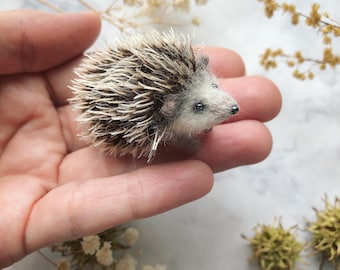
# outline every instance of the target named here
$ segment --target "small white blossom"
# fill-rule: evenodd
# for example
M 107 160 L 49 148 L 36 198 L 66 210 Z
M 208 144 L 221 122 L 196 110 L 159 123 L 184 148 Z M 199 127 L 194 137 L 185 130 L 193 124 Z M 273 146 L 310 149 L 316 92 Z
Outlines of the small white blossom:
M 96 253 L 96 256 L 98 263 L 104 266 L 110 266 L 114 261 L 114 260 L 111 247 L 111 243 L 106 241 L 105 243 L 104 241 L 103 247 L 99 249 Z
M 83 237 L 81 244 L 83 250 L 85 254 L 93 255 L 99 249 L 100 245 L 100 239 L 98 235 L 91 235 L 93 236 L 89 236 Z
M 120 259 L 116 265 L 116 266 L 115 270 L 134 270 L 136 269 L 137 261 L 130 255 L 131 254 L 125 253 L 121 259 Z
M 139 237 L 139 231 L 137 229 L 130 227 L 127 229 L 126 229 L 122 236 L 124 240 L 127 244 L 127 245 L 132 246 L 138 241 Z

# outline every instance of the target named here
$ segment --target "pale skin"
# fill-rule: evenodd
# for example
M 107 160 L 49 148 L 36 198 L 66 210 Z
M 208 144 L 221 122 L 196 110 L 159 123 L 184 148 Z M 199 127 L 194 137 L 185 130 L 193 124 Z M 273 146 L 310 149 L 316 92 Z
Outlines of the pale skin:
M 244 77 L 244 64 L 237 54 L 227 49 L 207 47 L 202 52 L 210 57 L 211 68 L 219 78 L 220 88 L 227 90 L 239 103 L 241 110 L 229 123 L 217 126 L 205 138 L 199 151 L 192 155 L 180 153 L 175 148 L 163 149 L 152 165 L 146 165 L 146 161 L 134 161 L 129 158 L 116 159 L 106 156 L 78 139 L 75 115 L 67 100 L 72 94 L 67 87 L 74 76 L 72 69 L 79 64 L 83 51 L 93 43 L 100 30 L 100 18 L 94 13 L 72 14 L 49 14 L 36 11 L 13 11 L 0 13 L 0 206 L 0 268 L 10 265 L 31 252 L 53 243 L 93 234 L 122 223 L 160 213 L 199 198 L 212 190 L 214 172 L 261 161 L 270 153 L 272 142 L 270 133 L 263 123 L 276 116 L 281 106 L 281 97 L 277 88 L 271 81 L 259 76 Z

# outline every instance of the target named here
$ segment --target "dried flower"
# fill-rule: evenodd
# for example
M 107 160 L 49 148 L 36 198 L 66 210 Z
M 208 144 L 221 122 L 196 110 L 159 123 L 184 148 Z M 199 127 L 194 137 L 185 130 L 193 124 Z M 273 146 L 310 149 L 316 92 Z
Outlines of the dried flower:
M 196 26 L 199 26 L 201 23 L 201 21 L 199 17 L 196 16 L 192 18 L 192 24 Z
M 154 266 L 150 265 L 147 265 L 143 266 L 142 270 L 167 270 L 167 267 L 164 265 L 158 265 L 158 264 Z
M 69 261 L 68 261 L 64 259 L 60 259 L 57 263 L 57 270 L 68 270 L 70 269 L 70 265 Z
M 297 25 L 299 22 L 299 18 L 300 14 L 296 11 L 296 6 L 292 4 L 283 3 L 280 7 L 284 12 L 292 14 L 291 15 L 291 22 L 293 25 Z
M 102 11 L 97 10 L 93 4 L 87 3 L 90 1 L 84 0 L 78 0 L 78 2 L 90 10 L 100 14 L 101 18 L 122 32 L 135 28 L 139 28 L 145 26 L 149 26 L 152 24 L 163 24 L 171 26 L 180 25 L 191 23 L 187 20 L 187 16 L 175 22 L 171 18 L 174 12 L 188 12 L 191 7 L 192 0 L 123 0 L 111 1 L 110 5 Z M 64 12 L 64 10 L 51 2 L 57 2 L 57 0 L 36 0 L 40 3 L 58 12 Z M 206 4 L 209 0 L 195 0 L 195 6 Z M 197 20 L 190 22 L 194 25 L 198 25 Z
M 99 249 L 96 253 L 96 256 L 98 263 L 104 266 L 110 266 L 114 261 L 114 260 L 111 247 L 111 243 L 107 241 L 105 243 L 104 241 L 103 247 Z
M 147 0 L 147 5 L 154 8 L 158 8 L 163 4 L 163 0 Z
M 294 67 L 295 66 L 295 62 L 291 60 L 289 60 L 288 62 L 287 60 L 287 65 L 290 67 Z
M 333 27 L 333 30 L 334 36 L 339 37 L 340 35 L 340 27 Z
M 126 228 L 122 226 L 118 226 L 102 232 L 97 235 L 88 236 L 76 240 L 63 242 L 52 246 L 52 251 L 59 252 L 64 257 L 69 257 L 72 264 L 70 265 L 67 261 L 61 260 L 58 265 L 58 270 L 79 269 L 90 269 L 125 270 L 136 270 L 137 261 L 126 252 L 135 244 L 139 237 L 139 233 L 137 229 L 130 227 Z M 161 265 L 155 265 L 153 270 L 166 270 L 166 267 Z
M 321 19 L 321 15 L 318 10 L 319 10 L 320 6 L 319 4 L 314 3 L 312 6 L 310 14 L 306 19 L 306 24 L 311 26 L 314 27 L 318 27 L 320 24 Z
M 122 236 L 124 240 L 127 244 L 127 245 L 132 246 L 138 241 L 139 237 L 139 231 L 137 229 L 130 227 L 126 229 Z
M 308 75 L 308 79 L 312 80 L 315 76 L 315 74 L 314 73 L 310 71 L 310 73 L 309 71 L 307 77 Z
M 95 254 L 98 249 L 99 249 L 100 245 L 100 239 L 98 235 L 93 235 L 91 236 L 83 237 L 81 242 L 82 250 L 83 250 L 85 254 L 89 254 L 91 255 Z
M 305 19 L 305 24 L 314 28 L 318 28 L 318 33 L 320 30 L 322 41 L 326 47 L 323 52 L 323 58 L 319 59 L 314 57 L 304 57 L 301 51 L 297 51 L 294 55 L 284 53 L 276 54 L 274 50 L 270 49 L 266 49 L 265 53 L 261 57 L 260 63 L 266 70 L 278 67 L 277 57 L 286 58 L 288 67 L 296 67 L 292 73 L 292 76 L 300 80 L 313 79 L 315 75 L 311 70 L 319 65 L 320 70 L 325 70 L 327 66 L 334 67 L 340 64 L 340 56 L 333 52 L 332 48 L 330 46 L 332 43 L 332 37 L 336 37 L 340 36 L 340 26 L 338 22 L 330 17 L 330 15 L 326 12 L 320 13 L 320 4 L 312 4 L 310 13 L 306 15 L 298 11 L 295 5 L 284 3 L 280 4 L 273 0 L 258 0 L 259 2 L 263 2 L 265 11 L 267 17 L 272 17 L 276 10 L 281 9 L 283 12 L 291 15 L 291 24 L 296 26 L 299 22 L 301 17 Z M 300 65 L 307 62 L 311 65 L 308 69 L 305 64 L 303 69 L 308 71 L 301 71 Z
M 141 0 L 123 0 L 123 3 L 128 6 L 136 6 L 141 4 Z
M 284 3 L 281 5 L 281 9 L 282 8 L 284 12 L 295 13 L 296 13 L 296 9 L 295 5 L 291 4 Z
M 209 0 L 195 0 L 196 5 L 205 5 L 208 1 Z
M 325 35 L 324 35 L 323 39 L 323 43 L 326 45 L 327 45 L 331 44 L 332 40 L 329 36 Z
M 334 54 L 332 48 L 328 47 L 324 49 L 323 56 L 323 62 L 328 64 L 332 67 L 334 67 L 339 64 L 340 64 L 340 56 Z
M 248 238 L 242 235 L 242 237 L 248 240 L 253 252 L 251 259 L 257 260 L 262 270 L 287 270 L 291 269 L 300 258 L 300 253 L 305 245 L 298 241 L 292 231 L 295 227 L 288 229 L 289 230 L 284 229 L 280 221 L 279 221 L 277 226 L 258 225 L 254 229 L 256 235 L 252 238 Z
M 324 34 L 328 34 L 332 32 L 333 30 L 331 25 L 327 25 L 321 28 L 321 32 Z
M 129 254 L 127 253 L 126 252 L 118 262 L 116 265 L 116 266 L 115 270 L 134 270 L 136 269 L 137 261 Z
M 272 50 L 268 48 L 267 48 L 264 54 L 262 55 L 261 56 L 261 65 L 267 70 L 271 68 L 275 68 L 277 65 L 276 61 L 275 60 L 276 57 L 284 55 L 282 49 Z
M 327 260 L 331 262 L 337 267 L 334 268 L 339 269 L 340 263 L 340 199 L 336 198 L 333 204 L 329 202 L 327 196 L 324 199 L 325 208 L 321 210 L 314 209 L 316 216 L 316 222 L 309 221 L 307 225 L 307 230 L 313 234 L 312 244 L 315 252 L 322 255 L 323 260 Z
M 302 55 L 301 51 L 296 51 L 294 56 L 295 58 L 298 62 L 298 63 L 302 63 L 306 60 L 305 59 Z
M 143 270 L 155 270 L 155 268 L 151 265 L 144 265 L 142 269 Z
M 271 18 L 272 17 L 274 13 L 279 7 L 278 2 L 277 4 L 275 0 L 259 0 L 259 2 L 264 2 L 265 8 L 265 13 L 268 18 Z
M 293 25 L 297 25 L 299 22 L 299 14 L 298 13 L 294 13 L 293 15 L 292 13 L 291 22 Z
M 302 72 L 301 72 L 297 69 L 295 69 L 292 74 L 294 78 L 295 77 L 297 79 L 302 80 L 302 81 L 306 79 L 306 74 Z
M 190 0 L 173 0 L 173 5 L 176 11 L 177 10 L 187 12 L 190 10 Z

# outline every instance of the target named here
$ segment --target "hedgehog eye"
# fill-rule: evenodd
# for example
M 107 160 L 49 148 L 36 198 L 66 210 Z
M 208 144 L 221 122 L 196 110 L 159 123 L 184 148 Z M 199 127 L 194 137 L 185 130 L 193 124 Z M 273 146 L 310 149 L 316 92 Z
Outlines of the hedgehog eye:
M 201 102 L 196 102 L 198 103 L 194 104 L 193 108 L 195 112 L 197 112 L 204 111 L 206 106 L 205 104 Z
M 212 83 L 212 87 L 214 88 L 218 88 L 218 84 L 216 83 Z

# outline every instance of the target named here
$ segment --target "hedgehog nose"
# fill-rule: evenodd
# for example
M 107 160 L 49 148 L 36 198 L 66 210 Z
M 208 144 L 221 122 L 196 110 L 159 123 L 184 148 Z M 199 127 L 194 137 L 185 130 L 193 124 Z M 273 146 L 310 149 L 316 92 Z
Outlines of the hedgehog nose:
M 233 105 L 231 109 L 231 114 L 234 115 L 238 113 L 239 109 L 240 108 L 236 105 Z

